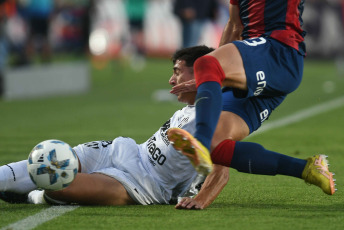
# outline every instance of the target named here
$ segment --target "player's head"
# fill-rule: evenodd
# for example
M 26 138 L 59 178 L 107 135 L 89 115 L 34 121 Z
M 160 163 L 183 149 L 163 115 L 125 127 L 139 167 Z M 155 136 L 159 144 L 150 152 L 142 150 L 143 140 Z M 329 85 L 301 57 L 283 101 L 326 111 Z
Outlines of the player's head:
M 173 86 L 177 85 L 190 80 L 194 79 L 193 65 L 196 59 L 209 53 L 215 49 L 204 46 L 196 46 L 194 47 L 184 48 L 175 52 L 171 59 L 172 59 L 174 65 L 173 68 L 173 74 L 170 79 L 169 83 Z M 179 101 L 189 104 L 193 104 L 196 96 L 196 88 L 191 92 L 184 92 L 176 93 Z
M 177 60 L 181 60 L 185 61 L 185 65 L 188 67 L 193 67 L 194 62 L 200 57 L 205 55 L 215 50 L 213 49 L 215 48 L 211 48 L 204 45 L 200 46 L 197 46 L 185 48 L 179 50 L 174 53 L 172 57 L 173 64 L 175 64 Z

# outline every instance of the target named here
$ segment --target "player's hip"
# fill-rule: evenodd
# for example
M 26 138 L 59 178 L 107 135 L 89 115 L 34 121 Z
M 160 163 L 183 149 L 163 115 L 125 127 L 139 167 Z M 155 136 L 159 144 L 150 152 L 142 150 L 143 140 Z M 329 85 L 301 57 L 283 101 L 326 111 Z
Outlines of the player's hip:
M 286 45 L 271 38 L 259 37 L 260 38 L 245 39 L 247 40 L 233 42 L 239 50 L 242 58 L 246 75 L 248 92 L 247 91 L 247 96 L 283 96 L 288 94 L 297 89 L 301 82 L 303 73 L 303 63 L 304 57 L 294 49 Z

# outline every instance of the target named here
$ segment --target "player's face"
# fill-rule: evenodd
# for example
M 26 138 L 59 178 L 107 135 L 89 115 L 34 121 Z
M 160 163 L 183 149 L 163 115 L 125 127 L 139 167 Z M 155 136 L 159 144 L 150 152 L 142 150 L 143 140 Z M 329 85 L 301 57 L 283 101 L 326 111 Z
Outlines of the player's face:
M 194 67 L 190 67 L 186 66 L 186 62 L 183 60 L 177 60 L 174 65 L 173 70 L 173 74 L 170 79 L 169 82 L 170 85 L 174 86 L 178 85 L 182 86 L 181 84 L 183 83 L 194 79 L 193 68 Z M 177 94 L 178 100 L 178 101 L 183 102 L 189 104 L 193 104 L 195 99 L 196 93 L 195 91 L 191 92 L 185 86 L 185 89 L 181 89 L 179 93 Z

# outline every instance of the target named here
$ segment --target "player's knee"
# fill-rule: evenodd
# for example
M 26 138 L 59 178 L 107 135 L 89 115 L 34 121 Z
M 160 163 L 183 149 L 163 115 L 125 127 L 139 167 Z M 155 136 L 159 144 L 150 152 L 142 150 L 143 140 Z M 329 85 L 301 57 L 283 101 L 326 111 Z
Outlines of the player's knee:
M 196 83 L 197 87 L 201 84 L 205 82 L 213 81 L 218 82 L 220 85 L 225 78 L 225 75 L 223 70 L 218 60 L 214 57 L 209 55 L 205 55 L 197 59 L 194 64 L 194 70 Z

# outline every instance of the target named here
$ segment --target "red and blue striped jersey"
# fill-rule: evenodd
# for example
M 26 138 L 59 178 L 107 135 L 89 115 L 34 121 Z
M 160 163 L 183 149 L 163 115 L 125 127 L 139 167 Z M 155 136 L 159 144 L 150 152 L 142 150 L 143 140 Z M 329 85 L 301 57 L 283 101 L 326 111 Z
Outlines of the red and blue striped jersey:
M 269 36 L 285 44 L 298 50 L 301 54 L 305 54 L 305 50 L 304 37 L 306 32 L 302 30 L 302 15 L 304 7 L 304 0 L 230 0 L 230 3 L 239 6 L 241 20 L 244 27 L 242 35 L 243 39 L 262 36 Z

